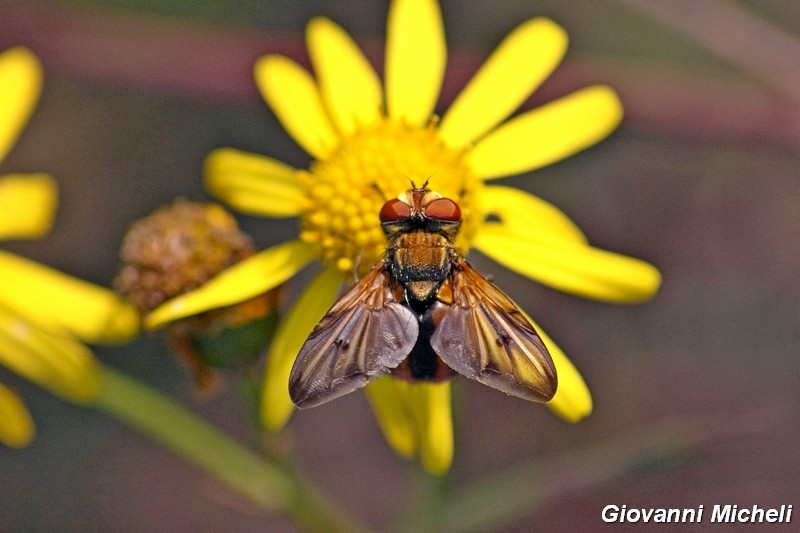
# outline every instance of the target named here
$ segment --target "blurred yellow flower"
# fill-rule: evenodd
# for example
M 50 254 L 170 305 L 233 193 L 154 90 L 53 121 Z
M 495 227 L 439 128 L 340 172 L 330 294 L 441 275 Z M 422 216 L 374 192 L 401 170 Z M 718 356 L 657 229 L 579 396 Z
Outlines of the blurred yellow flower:
M 84 282 L 23 258 L 0 250 L 0 364 L 59 395 L 76 402 L 90 402 L 100 390 L 99 366 L 84 342 L 116 342 L 130 338 L 138 329 L 138 317 L 134 309 L 111 291 Z M 46 234 L 50 229 L 57 204 L 57 189 L 55 181 L 45 173 L 11 174 L 0 176 L 0 238 L 35 238 Z M 8 152 L 30 116 L 41 90 L 43 74 L 40 62 L 25 48 L 13 48 L 0 54 L 0 163 Z M 7 387 L 0 385 L 0 441 L 11 447 L 23 447 L 34 437 L 34 427 L 30 415 L 18 397 Z
M 650 264 L 590 246 L 582 232 L 556 207 L 522 191 L 485 182 L 549 165 L 588 147 L 606 137 L 621 121 L 622 107 L 612 88 L 592 85 L 510 119 L 508 118 L 557 66 L 567 49 L 567 34 L 556 23 L 544 18 L 531 19 L 510 32 L 440 119 L 433 115 L 444 73 L 446 48 L 440 9 L 435 0 L 392 0 L 388 17 L 384 85 L 362 52 L 342 28 L 324 17 L 310 21 L 305 38 L 316 78 L 287 57 L 272 55 L 259 59 L 255 66 L 256 84 L 288 133 L 315 159 L 308 170 L 296 169 L 269 157 L 224 148 L 211 153 L 206 162 L 206 184 L 211 193 L 244 212 L 272 217 L 299 217 L 301 228 L 298 239 L 273 247 L 228 270 L 198 290 L 165 303 L 146 319 L 151 327 L 207 309 L 241 301 L 287 280 L 315 258 L 327 266 L 301 294 L 279 331 L 268 355 L 261 414 L 267 428 L 282 428 L 293 410 L 286 387 L 292 363 L 309 332 L 334 302 L 343 280 L 367 271 L 387 247 L 377 215 L 384 201 L 409 188 L 409 178 L 419 184 L 430 178 L 430 188 L 460 203 L 464 220 L 456 244 L 463 254 L 474 247 L 512 270 L 560 290 L 607 302 L 636 302 L 650 298 L 660 286 L 660 272 Z M 389 444 L 404 457 L 418 455 L 427 471 L 441 473 L 450 467 L 453 450 L 449 384 L 411 384 L 384 377 L 366 386 L 370 402 Z M 557 368 L 560 388 L 548 406 L 568 421 L 577 421 L 591 413 L 591 396 L 579 373 L 558 347 L 542 333 Z

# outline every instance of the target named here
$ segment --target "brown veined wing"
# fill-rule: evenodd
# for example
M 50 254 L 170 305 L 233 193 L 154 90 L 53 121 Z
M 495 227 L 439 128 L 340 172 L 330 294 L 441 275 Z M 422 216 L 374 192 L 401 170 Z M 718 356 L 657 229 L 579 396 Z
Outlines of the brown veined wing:
M 385 268 L 385 261 L 381 261 L 363 278 L 340 298 L 316 326 L 302 347 L 291 371 L 289 382 L 290 397 L 297 407 L 312 407 L 326 402 L 362 387 L 374 379 L 388 373 L 402 362 L 413 348 L 418 335 L 418 320 L 410 310 L 396 301 Z
M 536 402 L 547 402 L 554 396 L 557 386 L 557 378 L 554 365 L 547 349 L 533 327 L 518 308 L 501 290 L 485 279 L 462 259 L 458 259 L 451 276 L 453 302 L 442 318 L 431 338 L 431 345 L 442 360 L 458 373 L 511 395 Z

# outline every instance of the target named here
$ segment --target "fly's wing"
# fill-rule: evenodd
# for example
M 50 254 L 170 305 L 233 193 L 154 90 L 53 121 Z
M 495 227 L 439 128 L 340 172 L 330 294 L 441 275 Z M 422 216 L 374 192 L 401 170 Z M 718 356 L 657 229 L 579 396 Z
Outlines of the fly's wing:
M 289 382 L 290 397 L 297 407 L 309 407 L 321 404 L 360 388 L 377 377 L 388 373 L 402 362 L 413 348 L 418 335 L 418 320 L 410 310 L 396 301 L 385 268 L 385 262 L 381 261 L 362 279 L 342 296 L 316 326 L 302 347 L 291 371 Z
M 451 280 L 453 302 L 441 319 L 431 338 L 431 345 L 443 361 L 458 373 L 516 397 L 539 402 L 549 401 L 554 395 L 557 387 L 557 378 L 555 368 L 547 349 L 533 327 L 514 303 L 499 289 L 469 266 L 463 259 L 459 259 L 454 267 Z

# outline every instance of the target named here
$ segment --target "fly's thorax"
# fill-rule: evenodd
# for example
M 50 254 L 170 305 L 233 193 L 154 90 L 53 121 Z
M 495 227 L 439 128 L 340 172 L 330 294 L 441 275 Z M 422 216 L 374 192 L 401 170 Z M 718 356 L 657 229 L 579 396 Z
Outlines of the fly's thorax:
M 452 257 L 456 252 L 449 239 L 441 234 L 419 230 L 406 233 L 399 233 L 393 236 L 389 252 L 390 266 L 393 279 L 404 287 L 407 299 L 419 302 L 427 302 L 432 301 L 440 285 L 450 274 L 453 262 Z

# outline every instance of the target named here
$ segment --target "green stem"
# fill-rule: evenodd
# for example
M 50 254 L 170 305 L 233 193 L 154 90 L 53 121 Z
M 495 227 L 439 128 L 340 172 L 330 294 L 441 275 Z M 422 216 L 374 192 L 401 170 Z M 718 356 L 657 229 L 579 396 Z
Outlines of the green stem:
M 252 428 L 257 432 L 261 432 L 263 427 L 260 422 L 259 407 L 260 381 L 260 377 L 256 375 L 256 370 L 251 368 L 246 368 L 238 373 L 238 379 L 234 385 L 238 393 L 247 416 Z
M 190 463 L 204 470 L 229 487 L 267 511 L 288 514 L 309 531 L 333 531 L 352 532 L 365 530 L 325 498 L 316 487 L 312 486 L 297 473 L 287 467 L 264 459 L 220 431 L 190 411 L 176 404 L 172 399 L 121 373 L 107 367 L 103 369 L 103 391 L 94 406 L 143 433 L 156 442 L 173 451 Z

